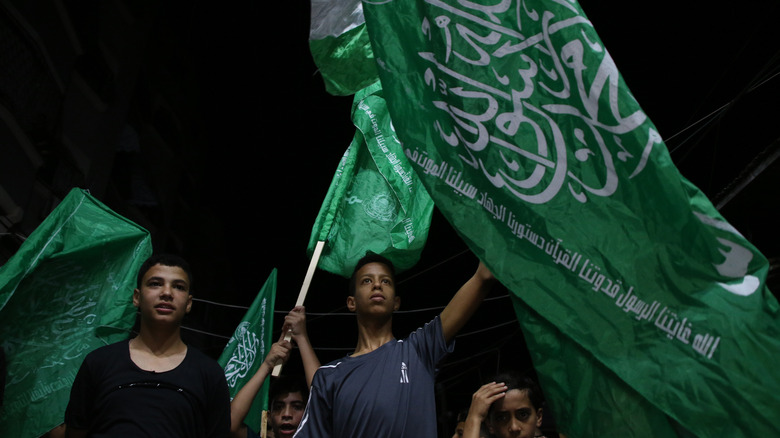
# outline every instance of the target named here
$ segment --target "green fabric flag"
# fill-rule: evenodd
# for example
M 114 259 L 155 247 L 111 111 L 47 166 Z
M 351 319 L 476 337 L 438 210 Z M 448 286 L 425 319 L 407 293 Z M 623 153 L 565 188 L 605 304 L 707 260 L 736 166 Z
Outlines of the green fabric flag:
M 139 267 L 152 251 L 149 232 L 115 213 L 83 190 L 73 189 L 28 238 L 16 253 L 0 269 L 0 344 L 6 353 L 7 375 L 4 401 L 0 416 L 0 435 L 7 437 L 38 437 L 62 423 L 73 380 L 86 354 L 98 347 L 127 338 L 135 320 L 135 309 L 131 301 Z
M 310 256 L 318 240 L 326 242 L 318 264 L 319 268 L 349 278 L 357 261 L 369 250 L 383 255 L 392 261 L 399 273 L 409 268 L 418 261 L 428 235 L 433 209 L 433 202 L 419 181 L 396 136 L 388 112 L 379 82 L 356 93 L 351 115 L 357 130 L 352 142 L 341 160 L 314 225 L 308 248 Z
M 217 362 L 224 368 L 229 390 L 231 401 L 245 383 L 255 374 L 262 364 L 272 345 L 273 319 L 278 271 L 274 268 L 219 357 Z M 256 431 L 261 431 L 262 417 L 262 411 L 268 411 L 268 397 L 270 382 L 267 378 L 254 400 L 244 423 Z
M 366 29 L 360 0 L 312 0 L 309 41 L 310 50 L 314 61 L 323 77 L 326 89 L 331 95 L 342 96 L 351 95 L 370 85 L 378 80 L 375 61 Z
M 780 436 L 780 416 L 777 411 L 780 376 L 772 367 L 780 352 L 780 307 L 765 285 L 768 261 L 716 211 L 706 196 L 678 173 L 656 129 L 631 94 L 589 20 L 576 2 L 501 2 L 488 6 L 470 2 L 422 0 L 411 2 L 364 3 L 365 18 L 389 110 L 404 149 L 439 209 L 473 250 L 517 297 L 518 317 L 532 346 L 540 348 L 557 338 L 563 346 L 556 357 L 537 357 L 535 364 L 563 432 L 570 436 L 703 436 Z M 583 414 L 595 401 L 611 401 L 603 407 L 610 418 Z M 522 313 L 532 309 L 543 324 L 528 324 Z M 643 408 L 628 411 L 629 403 Z

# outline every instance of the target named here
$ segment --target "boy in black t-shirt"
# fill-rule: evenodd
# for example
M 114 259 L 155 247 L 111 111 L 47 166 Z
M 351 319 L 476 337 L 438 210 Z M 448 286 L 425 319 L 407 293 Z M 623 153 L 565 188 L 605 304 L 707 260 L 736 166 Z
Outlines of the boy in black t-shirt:
M 65 417 L 66 437 L 103 437 L 132 436 L 224 438 L 228 436 L 230 424 L 229 396 L 224 372 L 217 362 L 194 348 L 190 348 L 182 341 L 180 333 L 181 322 L 192 306 L 191 284 L 192 278 L 187 262 L 175 255 L 151 256 L 141 267 L 138 274 L 137 288 L 133 291 L 133 303 L 140 311 L 140 329 L 137 337 L 99 348 L 87 355 L 75 379 Z

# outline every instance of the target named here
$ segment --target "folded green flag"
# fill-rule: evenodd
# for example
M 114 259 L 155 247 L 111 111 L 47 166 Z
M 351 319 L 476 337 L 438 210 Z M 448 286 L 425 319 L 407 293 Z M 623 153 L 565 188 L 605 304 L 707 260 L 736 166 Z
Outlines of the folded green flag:
M 388 108 L 405 151 L 438 208 L 473 250 L 524 305 L 536 312 L 545 325 L 530 326 L 518 315 L 532 346 L 559 332 L 562 344 L 580 347 L 561 350 L 560 367 L 535 362 L 555 412 L 561 412 L 560 428 L 570 436 L 595 436 L 606 429 L 608 436 L 675 436 L 689 432 L 699 436 L 780 436 L 780 415 L 776 414 L 780 375 L 772 369 L 780 350 L 780 307 L 765 285 L 768 261 L 718 213 L 706 197 L 678 173 L 658 132 L 634 99 L 589 20 L 576 2 L 502 2 L 483 5 L 474 2 L 422 1 L 364 3 L 365 18 Z M 609 399 L 644 407 L 640 410 L 612 410 L 611 418 L 581 415 L 584 402 Z M 570 368 L 586 362 L 587 374 Z
M 259 369 L 270 349 L 273 342 L 272 336 L 277 276 L 277 270 L 273 269 L 268 278 L 239 324 L 219 357 L 217 362 L 224 368 L 230 395 L 231 401 L 243 386 Z M 261 431 L 262 411 L 268 411 L 268 395 L 270 383 L 268 377 L 254 400 L 244 423 L 256 431 Z
M 317 267 L 345 277 L 350 277 L 356 263 L 368 251 L 382 254 L 393 262 L 399 272 L 409 269 L 418 261 L 428 235 L 433 209 L 433 202 L 421 184 L 396 137 L 379 82 L 355 94 L 352 112 L 353 121 L 357 129 L 353 141 L 342 158 L 314 225 L 308 248 L 310 255 L 318 241 L 327 241 Z
M 313 59 L 323 77 L 326 89 L 330 94 L 340 96 L 352 95 L 378 80 L 375 61 L 366 29 L 360 0 L 311 0 L 311 10 L 309 44 Z
M 0 269 L 0 343 L 6 355 L 7 373 L 3 407 L 0 411 L 0 434 L 4 437 L 39 437 L 64 421 L 64 413 L 74 378 L 86 354 L 98 347 L 127 338 L 135 320 L 135 309 L 131 301 L 139 267 L 152 251 L 149 232 L 118 215 L 83 190 L 73 189 L 28 238 L 16 253 Z

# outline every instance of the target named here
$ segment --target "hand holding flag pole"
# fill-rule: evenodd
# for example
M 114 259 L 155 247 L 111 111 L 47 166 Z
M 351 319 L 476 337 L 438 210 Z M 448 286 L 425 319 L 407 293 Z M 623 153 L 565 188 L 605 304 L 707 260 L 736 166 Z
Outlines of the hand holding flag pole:
M 325 243 L 324 241 L 318 241 L 314 250 L 311 261 L 304 279 L 298 298 L 296 302 L 296 306 L 302 306 L 309 288 L 315 270 Z M 271 376 L 278 377 L 281 372 L 282 367 L 281 363 L 274 367 Z M 289 342 L 292 338 L 292 334 L 288 331 L 285 335 L 284 339 Z

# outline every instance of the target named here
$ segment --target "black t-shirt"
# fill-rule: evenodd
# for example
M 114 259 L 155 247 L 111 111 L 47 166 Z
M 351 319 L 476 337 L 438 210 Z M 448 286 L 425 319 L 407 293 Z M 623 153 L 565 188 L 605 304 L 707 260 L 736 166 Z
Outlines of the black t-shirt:
M 130 360 L 129 341 L 121 341 L 98 349 L 88 354 L 75 378 L 65 416 L 67 426 L 77 429 L 88 429 L 90 437 L 109 437 L 130 436 L 135 437 L 222 438 L 228 436 L 230 425 L 230 400 L 224 372 L 215 361 L 196 349 L 189 346 L 183 362 L 172 370 L 158 373 L 142 370 Z

